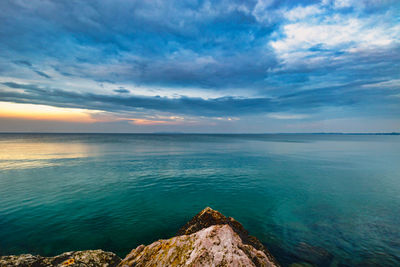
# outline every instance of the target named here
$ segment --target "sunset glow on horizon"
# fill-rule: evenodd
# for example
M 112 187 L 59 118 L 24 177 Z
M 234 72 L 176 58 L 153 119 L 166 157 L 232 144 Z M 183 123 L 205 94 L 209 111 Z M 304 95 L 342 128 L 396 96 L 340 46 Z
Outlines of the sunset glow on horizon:
M 93 123 L 98 121 L 92 117 L 91 114 L 95 114 L 100 111 L 86 110 L 82 109 L 66 108 L 55 107 L 46 105 L 30 104 L 15 103 L 7 102 L 0 102 L 0 118 L 12 118 L 19 119 L 38 120 L 61 121 L 67 122 L 86 123 Z
M 17 119 L 22 119 L 36 121 L 53 121 L 64 122 L 85 123 L 106 122 L 119 121 L 117 120 L 127 121 L 136 125 L 166 125 L 164 124 L 174 125 L 182 123 L 184 119 L 177 117 L 168 117 L 159 119 L 155 118 L 151 119 L 131 118 L 121 118 L 110 116 L 94 116 L 102 113 L 101 111 L 97 111 L 81 109 L 53 107 L 52 106 L 32 104 L 27 104 L 4 102 L 0 102 L 0 118 Z

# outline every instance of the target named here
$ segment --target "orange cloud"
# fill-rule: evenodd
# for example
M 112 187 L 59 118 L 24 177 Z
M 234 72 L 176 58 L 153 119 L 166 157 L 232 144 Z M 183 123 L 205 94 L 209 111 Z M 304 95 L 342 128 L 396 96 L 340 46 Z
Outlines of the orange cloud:
M 62 108 L 44 105 L 28 104 L 15 103 L 7 102 L 0 102 L 0 118 L 12 118 L 19 119 L 38 120 L 61 121 L 67 122 L 90 123 L 98 121 L 90 115 L 100 112 L 82 109 L 68 108 Z
M 110 121 L 128 121 L 132 124 L 137 125 L 173 125 L 182 124 L 185 119 L 182 117 L 176 116 L 147 118 L 123 118 L 116 116 L 111 113 L 105 113 L 101 111 L 96 111 L 83 109 L 67 108 L 62 108 L 44 105 L 3 102 L 0 101 L 0 118 L 33 120 L 69 122 L 82 123 L 109 122 Z M 186 123 L 190 123 L 187 120 Z
M 178 123 L 175 121 L 169 121 L 157 120 L 139 119 L 130 119 L 131 123 L 137 125 L 157 125 L 168 124 L 173 125 Z

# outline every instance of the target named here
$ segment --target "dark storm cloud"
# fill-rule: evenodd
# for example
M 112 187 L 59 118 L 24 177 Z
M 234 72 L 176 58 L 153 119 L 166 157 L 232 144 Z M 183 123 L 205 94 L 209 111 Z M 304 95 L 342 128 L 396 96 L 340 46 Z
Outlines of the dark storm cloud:
M 2 47 L 15 53 L 28 55 L 34 61 L 49 57 L 56 59 L 54 65 L 61 73 L 98 80 L 107 80 L 117 82 L 132 82 L 136 84 L 148 84 L 170 86 L 197 86 L 205 88 L 232 87 L 250 87 L 261 83 L 267 70 L 276 63 L 275 56 L 265 44 L 269 35 L 275 29 L 273 24 L 259 24 L 250 11 L 255 5 L 255 1 L 225 1 L 208 4 L 202 1 L 185 3 L 181 1 L 95 1 L 91 2 L 57 1 L 40 2 L 36 1 L 20 4 L 14 1 L 5 1 L 0 4 L 4 13 L 0 20 L 4 22 L 3 30 Z M 95 65 L 107 64 L 111 71 L 105 76 L 95 71 L 91 72 L 81 67 L 83 63 Z M 122 63 L 124 71 L 114 72 Z M 117 58 L 118 64 L 109 64 Z
M 15 64 L 21 65 L 29 67 L 32 67 L 32 65 L 29 61 L 23 60 L 17 60 L 19 61 L 14 61 Z
M 278 37 L 272 35 L 280 32 L 284 24 L 284 12 L 292 8 L 314 4 L 320 4 L 320 1 L 138 1 L 45 1 L 18 2 L 7 0 L 0 4 L 3 13 L 0 17 L 0 29 L 1 47 L 12 54 L 25 55 L 36 62 L 45 59 L 52 59 L 55 70 L 66 76 L 73 76 L 112 83 L 129 82 L 138 85 L 147 85 L 173 87 L 194 87 L 215 89 L 222 88 L 247 88 L 251 90 L 264 91 L 271 87 L 267 79 L 272 76 L 282 81 L 282 85 L 289 84 L 293 81 L 308 81 L 312 73 L 291 76 L 287 75 L 280 77 L 279 73 L 273 75 L 269 70 L 279 67 L 279 59 L 268 43 Z M 325 7 L 328 16 L 336 12 L 353 13 L 355 17 L 370 15 L 384 7 L 398 11 L 396 7 L 390 6 L 394 1 L 382 1 L 379 5 L 371 1 L 359 1 L 350 8 L 334 10 Z M 308 49 L 315 52 L 316 47 L 325 56 L 332 58 L 343 51 L 324 48 L 320 45 Z M 34 70 L 37 74 L 45 78 L 51 77 L 43 71 Z M 109 68 L 108 73 L 98 72 L 96 68 Z M 373 59 L 381 58 L 372 52 L 368 56 Z M 309 69 L 308 64 L 303 64 L 302 68 Z M 358 63 L 356 59 L 348 64 Z M 363 11 L 356 11 L 363 6 Z M 324 64 L 330 64 L 328 59 Z
M 51 79 L 51 76 L 43 72 L 36 69 L 29 61 L 25 60 L 17 60 L 19 61 L 14 61 L 15 64 L 28 67 L 30 69 L 37 74 L 42 77 L 49 79 Z
M 400 9 L 397 1 L 349 1 L 299 1 L 250 0 L 246 1 L 128 1 L 121 0 L 69 1 L 19 1 L 5 0 L 0 2 L 0 74 L 4 85 L 0 89 L 1 101 L 106 110 L 116 112 L 139 109 L 203 116 L 239 116 L 243 114 L 263 114 L 269 112 L 294 112 L 311 113 L 329 108 L 351 107 L 352 116 L 366 112 L 373 113 L 372 106 L 378 114 L 398 115 L 400 107 L 398 94 L 400 51 L 398 16 Z M 132 88 L 156 88 L 183 96 L 175 98 L 129 95 L 136 91 L 119 88 L 120 84 Z M 112 84 L 108 93 L 95 93 L 89 86 L 78 88 L 81 81 L 91 84 Z M 208 98 L 211 91 L 226 97 Z M 189 97 L 191 90 L 204 97 Z M 69 87 L 73 78 L 76 83 Z
M 131 92 L 130 91 L 122 87 L 121 87 L 117 89 L 112 90 L 117 93 L 123 93 L 121 94 L 127 93 Z
M 59 107 L 78 108 L 101 110 L 113 112 L 133 111 L 141 109 L 146 109 L 185 115 L 191 115 L 212 117 L 227 116 L 235 116 L 284 111 L 297 112 L 312 112 L 317 108 L 324 106 L 333 107 L 354 106 L 365 102 L 369 99 L 383 100 L 387 103 L 395 104 L 399 101 L 395 98 L 389 100 L 384 97 L 375 90 L 366 91 L 361 89 L 346 89 L 346 86 L 341 86 L 326 88 L 322 88 L 285 95 L 275 98 L 259 97 L 261 98 L 245 98 L 225 97 L 209 99 L 184 97 L 175 98 L 161 97 L 157 96 L 153 97 L 141 96 L 122 96 L 71 92 L 59 89 L 49 88 L 44 88 L 31 84 L 20 84 L 12 82 L 6 82 L 1 85 L 14 89 L 23 89 L 23 92 L 0 90 L 0 96 L 3 101 L 7 101 L 21 103 L 29 103 L 51 105 Z M 361 88 L 363 84 L 351 84 L 348 88 Z M 400 89 L 394 92 L 400 93 Z M 386 105 L 388 112 L 390 108 Z M 370 105 L 375 105 L 373 101 Z
M 52 79 L 50 78 L 52 77 L 43 72 L 42 71 L 34 70 L 34 72 L 43 77 L 48 79 Z

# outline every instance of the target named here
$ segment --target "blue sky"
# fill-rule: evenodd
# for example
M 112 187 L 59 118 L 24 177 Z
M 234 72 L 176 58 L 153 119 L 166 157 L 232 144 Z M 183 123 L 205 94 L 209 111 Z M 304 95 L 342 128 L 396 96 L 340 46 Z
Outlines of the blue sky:
M 245 1 L 153 1 L 99 0 L 95 1 L 3 0 L 0 4 L 0 131 L 121 132 L 143 132 L 166 131 L 193 132 L 381 132 L 400 131 L 400 2 L 395 0 L 357 0 L 281 1 L 267 0 Z

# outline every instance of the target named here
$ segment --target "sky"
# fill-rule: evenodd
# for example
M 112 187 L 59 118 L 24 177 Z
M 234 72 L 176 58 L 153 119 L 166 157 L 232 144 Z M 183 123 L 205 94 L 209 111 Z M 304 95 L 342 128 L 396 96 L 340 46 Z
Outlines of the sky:
M 175 132 L 208 133 L 345 132 L 400 132 L 400 0 L 254 0 L 250 1 L 114 0 L 69 1 L 53 0 L 1 0 L 0 5 L 0 132 Z

